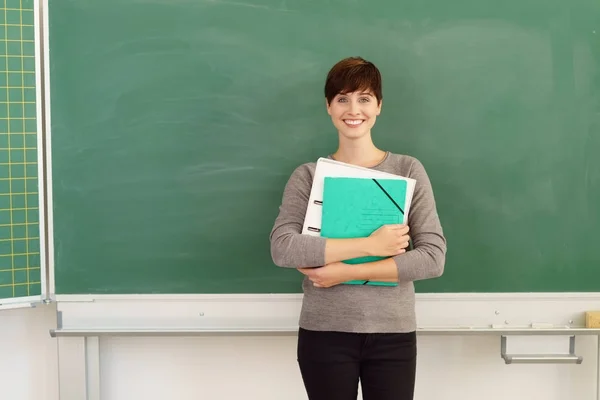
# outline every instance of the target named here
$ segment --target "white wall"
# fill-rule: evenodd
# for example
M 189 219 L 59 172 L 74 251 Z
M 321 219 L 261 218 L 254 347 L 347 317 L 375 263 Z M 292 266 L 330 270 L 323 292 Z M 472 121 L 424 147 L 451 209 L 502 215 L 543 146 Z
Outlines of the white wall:
M 51 338 L 49 330 L 56 326 L 55 307 L 52 305 L 29 309 L 0 310 L 0 400 L 58 400 L 57 348 L 55 339 Z
M 101 339 L 101 400 L 153 400 L 176 399 L 180 400 L 223 399 L 300 400 L 305 398 L 295 359 L 295 337 L 239 337 L 149 338 L 116 337 Z M 420 336 L 416 400 L 440 399 L 445 400 L 501 400 L 512 399 L 535 400 L 595 400 L 595 382 L 597 349 L 595 336 L 577 336 L 577 354 L 584 356 L 583 365 L 505 365 L 499 354 L 499 341 L 497 337 L 466 337 Z M 41 308 L 0 311 L 0 391 L 2 400 L 58 400 L 56 341 L 47 332 L 55 326 L 55 306 L 46 306 Z

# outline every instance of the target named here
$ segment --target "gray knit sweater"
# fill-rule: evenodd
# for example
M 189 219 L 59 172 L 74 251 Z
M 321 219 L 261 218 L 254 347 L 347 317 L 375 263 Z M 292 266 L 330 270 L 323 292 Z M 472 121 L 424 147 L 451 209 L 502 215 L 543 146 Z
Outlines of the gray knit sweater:
M 416 330 L 415 297 L 413 281 L 439 277 L 443 272 L 446 253 L 446 242 L 439 219 L 430 180 L 422 164 L 414 157 L 388 152 L 385 158 L 372 169 L 416 179 L 416 184 L 408 218 L 413 248 L 405 253 L 394 257 L 398 269 L 399 281 L 397 286 L 339 285 L 328 288 L 315 288 L 306 276 L 302 284 L 304 293 L 299 326 L 309 330 L 354 332 L 408 332 Z M 324 264 L 326 238 L 301 234 L 305 214 L 311 189 L 316 163 L 306 163 L 295 169 L 285 187 L 281 205 L 270 236 L 272 259 L 277 266 L 291 268 L 320 266 Z

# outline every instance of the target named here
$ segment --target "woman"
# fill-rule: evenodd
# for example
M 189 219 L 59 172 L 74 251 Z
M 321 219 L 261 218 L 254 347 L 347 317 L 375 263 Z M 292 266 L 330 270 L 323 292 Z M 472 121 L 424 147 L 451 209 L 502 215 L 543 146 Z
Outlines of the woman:
M 416 184 L 407 225 L 385 225 L 366 238 L 332 239 L 301 234 L 316 163 L 307 163 L 296 168 L 285 187 L 281 207 L 270 236 L 272 257 L 277 266 L 296 268 L 305 275 L 303 286 L 304 295 L 299 324 L 297 355 L 302 378 L 310 400 L 348 400 L 357 398 L 359 379 L 364 400 L 413 400 L 416 365 L 416 327 L 414 281 L 438 277 L 442 274 L 445 262 L 446 242 L 438 216 L 430 181 L 422 164 L 413 157 L 381 150 L 374 145 L 370 132 L 382 107 L 381 74 L 374 64 L 358 57 L 340 60 L 329 72 L 325 84 L 326 107 L 339 136 L 339 147 L 330 157 L 339 161 L 416 179 Z M 396 286 L 344 285 L 347 280 L 381 280 L 398 282 Z M 341 261 L 361 256 L 385 256 L 382 260 L 356 265 L 348 265 Z M 409 238 L 413 243 L 413 248 L 408 250 Z

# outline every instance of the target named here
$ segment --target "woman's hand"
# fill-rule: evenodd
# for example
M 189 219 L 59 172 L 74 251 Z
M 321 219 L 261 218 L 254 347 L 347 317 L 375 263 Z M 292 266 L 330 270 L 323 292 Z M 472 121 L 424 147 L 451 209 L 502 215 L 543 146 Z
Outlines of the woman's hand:
M 299 268 L 298 270 L 309 278 L 315 287 L 319 287 L 326 288 L 334 286 L 350 280 L 354 279 L 353 269 L 351 265 L 346 264 L 342 262 L 333 262 L 322 267 L 310 268 Z
M 408 225 L 400 224 L 402 225 L 384 225 L 371 234 L 368 238 L 370 242 L 369 248 L 372 256 L 384 257 L 395 256 L 404 253 L 409 245 L 410 236 L 408 235 L 409 229 Z

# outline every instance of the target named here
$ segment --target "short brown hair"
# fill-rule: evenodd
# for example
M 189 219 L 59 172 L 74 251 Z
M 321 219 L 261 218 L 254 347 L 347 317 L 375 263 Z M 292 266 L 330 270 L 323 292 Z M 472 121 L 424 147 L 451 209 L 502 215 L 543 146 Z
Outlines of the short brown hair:
M 348 57 L 338 62 L 332 67 L 327 76 L 324 89 L 328 105 L 335 96 L 341 93 L 350 93 L 358 90 L 365 91 L 371 91 L 380 103 L 382 99 L 381 74 L 377 67 L 372 63 L 360 57 Z

